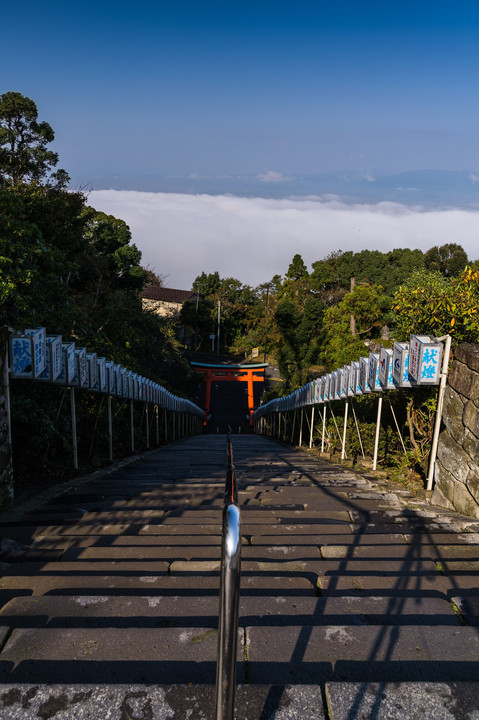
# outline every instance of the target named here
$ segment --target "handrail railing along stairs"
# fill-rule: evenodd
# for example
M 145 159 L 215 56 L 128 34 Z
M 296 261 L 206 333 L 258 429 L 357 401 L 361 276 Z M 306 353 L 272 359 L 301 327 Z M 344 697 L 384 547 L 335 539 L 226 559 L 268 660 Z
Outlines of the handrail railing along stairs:
M 232 449 L 230 430 L 227 436 L 227 467 L 224 499 L 222 529 L 222 549 L 220 591 L 218 634 L 218 649 L 216 687 L 216 703 L 215 720 L 233 720 L 236 679 L 236 662 L 238 627 L 240 581 L 241 559 L 241 543 L 240 512 Z

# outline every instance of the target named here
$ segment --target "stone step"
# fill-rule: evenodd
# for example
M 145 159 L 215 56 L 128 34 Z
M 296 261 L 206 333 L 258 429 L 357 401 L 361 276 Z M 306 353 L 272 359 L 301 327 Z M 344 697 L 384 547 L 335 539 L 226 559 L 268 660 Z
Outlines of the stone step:
M 339 523 L 335 521 L 330 522 L 326 521 L 320 522 L 295 522 L 297 521 L 288 522 L 289 518 L 285 518 L 284 521 L 281 520 L 275 524 L 273 523 L 264 524 L 263 527 L 259 526 L 251 526 L 251 534 L 257 543 L 261 537 L 265 535 L 274 535 L 288 537 L 295 535 L 303 536 L 308 535 L 316 536 L 324 534 L 327 535 L 342 535 L 351 533 L 352 538 L 351 525 L 345 522 Z M 242 532 L 246 535 L 246 524 L 242 522 Z
M 92 560 L 126 560 L 139 562 L 156 560 L 170 562 L 177 560 L 189 561 L 193 560 L 208 559 L 221 560 L 221 546 L 219 542 L 217 545 L 201 545 L 194 547 L 187 545 L 173 546 L 169 545 L 151 546 L 109 546 L 78 548 L 70 548 L 63 553 L 62 561 L 68 561 L 79 560 L 83 561 Z
M 215 628 L 186 627 L 180 628 L 111 628 L 15 629 L 7 639 L 0 654 L 0 683 L 47 683 L 52 682 L 71 683 L 75 682 L 102 683 L 215 683 L 217 648 L 217 632 Z M 243 644 L 244 632 L 239 628 L 237 654 L 237 680 L 244 683 Z
M 273 506 L 266 504 L 264 506 L 258 505 L 251 506 L 251 508 L 262 508 L 263 513 L 268 512 L 282 522 L 285 518 L 292 522 L 306 522 L 310 524 L 316 521 L 319 523 L 332 523 L 336 521 L 343 523 L 351 523 L 351 517 L 348 511 L 344 510 L 334 510 L 328 511 L 327 509 L 313 510 L 308 508 L 288 510 L 281 506 Z M 248 506 L 241 506 L 242 515 L 249 518 Z
M 32 549 L 45 550 L 55 550 L 60 551 L 68 548 L 107 547 L 121 547 L 126 549 L 154 547 L 152 548 L 184 547 L 189 548 L 192 544 L 191 535 L 177 535 L 173 536 L 167 535 L 143 535 L 139 536 L 121 535 L 113 538 L 109 536 L 75 536 L 66 535 L 45 537 L 41 536 L 32 543 Z M 200 546 L 215 548 L 221 545 L 221 535 L 195 535 L 194 544 L 197 550 Z M 243 537 L 243 544 L 248 546 L 249 540 Z
M 164 509 L 146 509 L 142 510 L 132 508 L 128 509 L 105 509 L 98 511 L 94 511 L 86 512 L 82 518 L 82 522 L 89 524 L 106 523 L 111 523 L 120 524 L 126 521 L 133 524 L 142 523 L 161 522 L 165 517 L 166 513 Z
M 10 574 L 29 577 L 55 576 L 60 577 L 79 575 L 87 576 L 98 575 L 117 576 L 122 574 L 126 576 L 151 575 L 167 575 L 170 563 L 166 561 L 146 561 L 136 562 L 127 560 L 95 561 L 62 561 L 57 562 L 27 563 L 12 564 L 8 569 L 4 568 L 3 579 L 8 578 Z
M 451 585 L 448 579 L 438 574 L 420 574 L 386 575 L 359 573 L 346 575 L 338 573 L 336 574 L 324 575 L 318 574 L 318 585 L 321 595 L 329 597 L 346 595 L 377 596 L 429 598 L 438 597 L 448 597 L 451 592 Z
M 246 627 L 248 678 L 252 684 L 267 684 L 267 678 L 275 678 L 275 683 L 321 683 L 336 680 L 358 682 L 404 682 L 413 678 L 417 681 L 476 681 L 479 652 L 479 641 L 475 628 L 434 625 L 381 627 L 319 626 Z M 217 635 L 215 628 L 111 628 L 15 629 L 7 639 L 0 656 L 0 679 L 2 683 L 21 682 L 115 682 L 197 682 L 214 683 Z M 237 677 L 239 682 L 244 681 L 246 667 L 243 663 L 243 630 L 239 628 Z
M 320 546 L 351 545 L 359 546 L 368 545 L 387 545 L 390 552 L 390 546 L 400 545 L 401 546 L 408 545 L 403 534 L 389 534 L 364 536 L 360 535 L 354 535 L 347 526 L 342 532 L 335 535 L 323 534 L 309 534 L 305 532 L 302 534 L 296 533 L 293 535 L 288 532 L 275 535 L 253 535 L 250 539 L 250 543 L 257 546 L 268 545 L 275 545 L 282 546 L 289 545 L 300 546 L 316 545 Z
M 275 683 L 301 683 L 337 681 L 374 682 L 437 681 L 476 681 L 478 676 L 479 656 L 479 639 L 476 628 L 464 626 L 439 625 L 434 622 L 430 625 L 418 626 L 384 626 L 375 627 L 329 626 L 249 627 L 246 631 L 247 652 L 250 683 L 267 683 L 267 678 L 274 678 Z
M 17 596 L 26 595 L 76 595 L 80 594 L 97 595 L 181 595 L 191 597 L 204 594 L 219 594 L 219 573 L 190 574 L 183 572 L 174 576 L 168 575 L 109 575 L 94 574 L 89 576 L 85 574 L 69 575 L 9 575 L 0 578 L 0 605 Z M 305 595 L 316 596 L 316 578 L 293 574 L 287 575 L 263 573 L 243 576 L 241 580 L 241 595 L 263 595 L 267 593 L 286 595 L 295 597 Z
M 12 720 L 37 720 L 41 718 L 88 720 L 103 718 L 110 720 L 125 720 L 129 718 L 137 720 L 176 720 L 213 718 L 215 714 L 215 687 L 211 684 L 194 685 L 190 683 L 166 685 L 155 684 L 141 685 L 128 682 L 120 685 L 110 684 L 35 685 L 15 684 L 3 685 L 0 700 L 0 715 L 4 710 Z M 236 687 L 235 720 L 325 720 L 321 690 L 317 685 L 266 686 L 241 684 Z
M 111 627 L 150 627 L 183 626 L 217 627 L 219 599 L 217 595 L 196 596 L 194 600 L 195 613 L 191 613 L 192 597 L 154 595 L 146 596 L 119 595 L 29 596 L 15 597 L 0 609 L 0 625 L 13 628 L 46 627 L 50 628 Z M 307 625 L 373 626 L 382 625 L 460 625 L 459 619 L 451 604 L 444 599 L 432 598 L 425 602 L 413 598 L 355 597 L 336 597 L 330 598 L 306 596 L 294 597 L 277 594 L 273 596 L 240 596 L 239 623 L 242 627 L 264 625 L 282 626 Z
M 366 538 L 363 538 L 363 544 L 357 544 L 354 535 L 351 535 L 351 540 L 349 544 L 341 545 L 336 543 L 332 544 L 321 544 L 321 553 L 324 558 L 335 559 L 343 558 L 346 559 L 379 559 L 390 558 L 397 561 L 402 560 L 411 566 L 416 562 L 432 558 L 430 550 L 430 546 L 424 546 L 416 550 L 406 543 L 387 545 L 385 549 L 379 543 L 367 544 Z

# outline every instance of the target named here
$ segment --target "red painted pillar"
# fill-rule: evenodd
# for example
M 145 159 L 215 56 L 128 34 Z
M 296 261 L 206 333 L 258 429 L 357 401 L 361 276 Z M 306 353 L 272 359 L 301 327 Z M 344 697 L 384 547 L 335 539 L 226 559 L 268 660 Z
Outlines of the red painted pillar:
M 247 381 L 248 401 L 249 423 L 251 427 L 254 425 L 253 416 L 254 406 L 253 383 L 253 374 L 250 369 L 247 374 Z
M 208 417 L 210 413 L 211 395 L 211 376 L 209 371 L 207 371 L 205 381 L 205 401 L 204 426 L 206 427 L 208 421 Z

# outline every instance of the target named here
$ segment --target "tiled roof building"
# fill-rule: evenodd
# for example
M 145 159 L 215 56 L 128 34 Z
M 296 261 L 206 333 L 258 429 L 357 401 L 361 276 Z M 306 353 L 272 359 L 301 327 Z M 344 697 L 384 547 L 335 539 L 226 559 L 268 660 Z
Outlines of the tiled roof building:
M 180 313 L 183 303 L 190 298 L 195 297 L 195 293 L 190 290 L 189 291 L 178 289 L 159 287 L 161 286 L 149 286 L 140 293 L 143 308 L 151 310 L 163 316 L 176 316 Z

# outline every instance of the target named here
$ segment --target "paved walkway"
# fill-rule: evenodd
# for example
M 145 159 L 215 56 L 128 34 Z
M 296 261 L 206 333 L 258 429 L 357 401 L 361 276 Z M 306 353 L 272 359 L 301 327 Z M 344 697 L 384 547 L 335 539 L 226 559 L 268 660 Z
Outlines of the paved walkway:
M 328 715 L 333 720 L 419 720 L 479 720 L 479 523 L 419 502 L 397 486 L 366 478 L 265 438 L 253 436 L 233 436 L 233 448 L 242 508 L 243 561 L 238 658 L 237 720 L 320 720 Z M 26 546 L 25 550 L 3 540 L 3 575 L 0 579 L 0 719 L 52 718 L 59 720 L 106 717 L 110 720 L 213 719 L 221 520 L 226 454 L 225 436 L 201 436 L 180 441 L 125 468 L 77 487 L 36 511 L 2 523 L 0 535 Z

